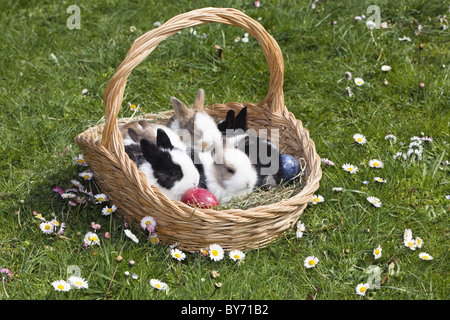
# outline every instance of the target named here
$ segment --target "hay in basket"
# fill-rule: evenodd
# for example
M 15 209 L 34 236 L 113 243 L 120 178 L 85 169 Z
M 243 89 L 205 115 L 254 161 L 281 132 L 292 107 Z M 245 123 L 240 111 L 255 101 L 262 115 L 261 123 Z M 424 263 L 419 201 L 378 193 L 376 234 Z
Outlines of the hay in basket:
M 118 212 L 126 217 L 128 221 L 138 227 L 142 218 L 146 216 L 153 216 L 158 224 L 155 231 L 161 241 L 168 244 L 179 243 L 179 248 L 189 252 L 197 252 L 215 243 L 221 245 L 224 250 L 248 250 L 267 246 L 271 242 L 293 227 L 318 188 L 322 174 L 319 157 L 308 131 L 285 106 L 283 91 L 284 63 L 280 48 L 271 35 L 257 22 L 240 11 L 232 8 L 204 8 L 177 15 L 159 27 L 148 32 L 136 39 L 126 56 L 109 82 L 104 92 L 105 123 L 88 129 L 77 136 L 74 140 L 80 147 L 86 160 L 95 176 L 96 182 L 100 188 L 118 208 Z M 224 104 L 215 104 L 205 108 L 210 115 L 217 119 L 224 119 L 228 110 L 233 109 L 237 112 L 244 106 L 248 107 L 248 129 L 279 129 L 279 149 L 304 161 L 303 182 L 302 189 L 297 193 L 273 203 L 249 208 L 244 210 L 231 208 L 223 210 L 205 209 L 194 208 L 179 201 L 171 200 L 157 188 L 148 184 L 146 177 L 124 151 L 123 143 L 118 127 L 120 120 L 118 116 L 122 102 L 127 79 L 135 67 L 141 63 L 157 46 L 160 42 L 183 29 L 212 22 L 216 22 L 241 28 L 258 40 L 262 47 L 270 73 L 268 92 L 265 98 L 257 103 L 248 103 L 231 102 Z M 159 118 L 157 114 L 148 116 L 153 119 Z

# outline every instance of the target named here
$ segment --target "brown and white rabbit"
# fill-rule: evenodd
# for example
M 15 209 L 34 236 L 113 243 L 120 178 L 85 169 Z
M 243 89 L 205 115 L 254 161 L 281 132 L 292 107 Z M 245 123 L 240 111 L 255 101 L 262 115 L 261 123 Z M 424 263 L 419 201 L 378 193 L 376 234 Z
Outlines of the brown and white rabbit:
M 170 98 L 173 106 L 175 114 L 171 117 L 167 123 L 167 126 L 176 131 L 182 138 L 183 142 L 189 144 L 188 140 L 190 137 L 191 149 L 198 150 L 205 148 L 213 143 L 221 140 L 222 135 L 215 121 L 204 109 L 205 94 L 203 89 L 199 89 L 192 108 L 188 108 L 185 104 L 175 97 Z
M 179 201 L 187 190 L 197 187 L 200 180 L 200 176 L 197 169 L 194 165 L 190 156 L 186 151 L 186 147 L 179 139 L 178 135 L 172 130 L 163 125 L 151 123 L 145 120 L 140 122 L 130 123 L 120 129 L 124 140 L 125 150 L 131 159 L 136 162 L 138 169 L 145 174 L 150 184 L 158 188 L 171 199 Z
M 235 196 L 248 194 L 254 190 L 258 179 L 255 167 L 251 164 L 248 156 L 243 152 L 232 145 L 227 139 L 223 139 L 222 142 L 215 142 L 204 149 L 194 153 L 194 163 L 200 173 L 200 187 L 205 188 L 214 194 L 219 203 L 225 203 Z

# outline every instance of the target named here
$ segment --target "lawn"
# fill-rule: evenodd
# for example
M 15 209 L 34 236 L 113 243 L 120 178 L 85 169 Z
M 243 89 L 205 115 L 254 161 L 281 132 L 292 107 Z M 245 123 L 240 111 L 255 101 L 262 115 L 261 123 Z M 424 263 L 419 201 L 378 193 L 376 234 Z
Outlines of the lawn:
M 0 264 L 2 279 L 0 294 L 1 300 L 154 300 L 447 300 L 449 296 L 449 266 L 448 262 L 450 191 L 449 184 L 450 54 L 448 21 L 449 9 L 447 1 L 410 0 L 390 1 L 261 1 L 259 6 L 252 1 L 75 1 L 35 1 L 0 1 L 0 112 Z M 53 188 L 74 189 L 74 178 L 92 195 L 100 194 L 94 178 L 88 181 L 78 174 L 90 169 L 73 162 L 81 153 L 73 138 L 78 134 L 104 120 L 103 95 L 106 86 L 136 38 L 180 13 L 208 6 L 237 8 L 262 24 L 278 43 L 283 53 L 285 69 L 284 87 L 285 105 L 308 129 L 322 160 L 323 176 L 316 194 L 324 200 L 309 204 L 300 218 L 305 227 L 301 236 L 292 229 L 266 247 L 245 252 L 245 260 L 233 261 L 226 252 L 222 260 L 214 261 L 207 256 L 187 253 L 182 261 L 173 258 L 166 243 L 153 244 L 148 234 L 126 223 L 117 213 L 103 214 L 102 209 L 113 203 L 87 203 L 72 205 Z M 207 104 L 235 101 L 256 103 L 266 96 L 269 79 L 269 71 L 259 43 L 241 29 L 215 23 L 188 28 L 164 41 L 128 77 L 120 118 L 171 110 L 171 95 L 191 104 L 199 88 L 205 88 Z M 51 284 L 77 273 L 87 282 L 87 288 L 60 291 Z M 366 10 L 371 5 L 379 6 L 382 26 L 371 30 L 366 23 L 373 13 Z M 44 221 L 55 219 L 64 226 L 64 232 L 47 234 L 40 227 Z M 96 232 L 101 243 L 87 247 L 83 245 L 87 232 Z M 404 242 L 406 228 L 412 231 L 412 240 L 422 239 L 420 246 L 408 247 Z M 79 28 L 70 28 L 74 12 L 66 9 L 73 4 L 79 7 Z M 158 290 L 151 285 L 150 279 L 157 279 L 167 285 L 167 290 Z M 319 260 L 313 267 L 305 268 L 304 261 L 311 255 Z M 124 233 L 128 229 L 139 239 L 138 244 Z M 348 164 L 359 168 L 351 173 L 342 168 Z M 354 139 L 354 134 L 364 135 L 363 144 Z M 359 285 L 368 283 L 371 287 L 362 293 Z M 376 257 L 373 250 L 381 246 L 381 257 Z M 367 197 L 378 197 L 379 203 L 368 202 Z M 384 164 L 379 168 L 372 165 L 374 159 Z M 427 253 L 432 259 L 424 259 L 420 253 Z M 222 56 L 218 55 L 217 44 L 222 48 Z

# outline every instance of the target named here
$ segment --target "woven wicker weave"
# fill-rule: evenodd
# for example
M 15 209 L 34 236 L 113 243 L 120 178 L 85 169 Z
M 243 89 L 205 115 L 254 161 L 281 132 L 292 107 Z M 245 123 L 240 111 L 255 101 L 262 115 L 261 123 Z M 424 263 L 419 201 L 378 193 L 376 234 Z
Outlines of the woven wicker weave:
M 181 249 L 192 252 L 205 248 L 214 243 L 220 244 L 226 250 L 238 249 L 247 250 L 265 246 L 288 230 L 292 228 L 318 188 L 322 173 L 320 166 L 320 160 L 308 131 L 284 105 L 283 85 L 284 65 L 282 54 L 278 44 L 260 24 L 238 10 L 229 8 L 203 8 L 175 16 L 159 27 L 148 32 L 136 39 L 126 56 L 109 82 L 104 93 L 105 124 L 90 128 L 77 136 L 75 140 L 82 150 L 84 156 L 91 169 L 100 188 L 118 208 L 121 214 L 127 217 L 128 221 L 138 226 L 142 218 L 149 215 L 154 217 L 157 222 L 156 233 L 162 242 L 169 243 L 178 242 Z M 270 78 L 268 92 L 265 98 L 256 104 L 231 102 L 226 104 L 215 104 L 205 108 L 216 119 L 224 119 L 227 111 L 231 108 L 237 111 L 244 106 L 248 106 L 248 127 L 254 129 L 280 129 L 279 146 L 284 152 L 305 160 L 306 168 L 303 174 L 304 187 L 296 195 L 273 204 L 251 208 L 246 210 L 230 209 L 221 211 L 193 208 L 181 202 L 170 200 L 156 187 L 149 185 L 145 176 L 128 157 L 124 149 L 118 126 L 120 119 L 117 118 L 122 102 L 127 79 L 130 74 L 157 46 L 160 42 L 183 29 L 212 22 L 217 22 L 241 28 L 258 40 L 262 47 L 270 72 Z M 149 117 L 159 117 L 157 113 Z

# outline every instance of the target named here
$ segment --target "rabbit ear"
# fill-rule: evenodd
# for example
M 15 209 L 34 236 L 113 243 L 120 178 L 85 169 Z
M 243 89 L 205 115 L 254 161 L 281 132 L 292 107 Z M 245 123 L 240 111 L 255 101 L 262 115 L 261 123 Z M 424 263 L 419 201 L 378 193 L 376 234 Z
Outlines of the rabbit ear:
M 159 150 L 158 146 L 151 142 L 151 141 L 144 139 L 143 138 L 140 142 L 140 146 L 145 159 L 150 163 L 153 164 L 157 164 L 159 161 L 159 157 L 161 153 L 161 150 Z
M 157 130 L 157 147 L 161 148 L 166 149 L 172 150 L 174 147 L 169 137 L 165 131 L 163 129 L 159 128 Z
M 245 131 L 247 131 L 247 107 L 244 107 L 238 114 L 236 117 L 234 130 L 235 129 L 241 129 Z
M 230 110 L 227 112 L 226 119 L 218 124 L 218 127 L 219 131 L 224 132 L 226 132 L 227 129 L 234 129 L 235 127 L 235 114 L 234 110 Z
M 178 118 L 183 119 L 187 118 L 190 112 L 190 111 L 184 103 L 183 103 L 178 99 L 174 97 L 172 97 L 171 100 L 171 102 L 173 106 L 175 114 Z
M 204 90 L 200 88 L 197 94 L 193 105 L 193 109 L 198 110 L 202 110 L 204 106 L 204 102 L 205 98 Z
M 135 142 L 139 142 L 140 139 L 138 133 L 133 128 L 129 128 L 128 131 L 128 133 L 131 139 Z

